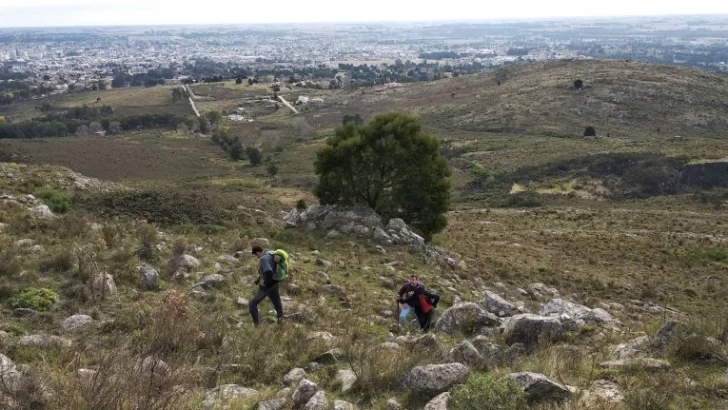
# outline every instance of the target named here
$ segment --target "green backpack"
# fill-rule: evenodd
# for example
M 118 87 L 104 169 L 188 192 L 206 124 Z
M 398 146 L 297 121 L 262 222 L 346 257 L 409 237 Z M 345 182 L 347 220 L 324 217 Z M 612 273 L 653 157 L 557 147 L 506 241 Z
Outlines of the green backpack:
M 277 249 L 273 252 L 274 256 L 279 256 L 281 260 L 276 263 L 276 271 L 274 274 L 274 280 L 278 282 L 285 280 L 288 276 L 289 265 L 288 260 L 288 254 L 285 250 L 281 249 Z

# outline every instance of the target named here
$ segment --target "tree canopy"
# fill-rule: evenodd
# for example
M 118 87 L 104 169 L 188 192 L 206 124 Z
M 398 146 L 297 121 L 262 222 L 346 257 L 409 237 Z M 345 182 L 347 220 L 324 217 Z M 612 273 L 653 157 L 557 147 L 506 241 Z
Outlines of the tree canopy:
M 420 232 L 428 240 L 447 225 L 444 214 L 450 207 L 450 172 L 446 161 L 440 154 L 440 144 L 437 138 L 423 132 L 419 121 L 413 116 L 397 113 L 376 116 L 371 122 L 361 125 L 351 122 L 345 126 L 336 129 L 335 136 L 327 141 L 327 146 L 318 152 L 314 166 L 319 179 L 314 191 L 322 204 L 358 205 L 363 203 L 386 218 L 401 218 Z

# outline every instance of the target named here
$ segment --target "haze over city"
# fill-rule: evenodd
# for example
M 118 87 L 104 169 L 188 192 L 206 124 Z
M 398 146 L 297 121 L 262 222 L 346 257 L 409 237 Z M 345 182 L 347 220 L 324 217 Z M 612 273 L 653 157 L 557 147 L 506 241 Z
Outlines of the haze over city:
M 545 2 L 534 0 L 498 3 L 467 1 L 436 5 L 410 1 L 394 2 L 383 0 L 373 0 L 365 3 L 345 5 L 335 0 L 320 0 L 303 3 L 284 0 L 268 6 L 254 5 L 225 0 L 221 0 L 191 7 L 179 2 L 168 0 L 153 1 L 131 0 L 123 2 L 116 0 L 93 1 L 89 0 L 31 0 L 23 2 L 13 2 L 5 0 L 0 3 L 0 27 L 80 26 L 128 25 L 297 23 L 327 22 L 418 21 L 525 19 L 568 17 L 586 17 L 658 15 L 712 15 L 728 13 L 728 3 L 704 0 L 685 2 L 659 2 L 655 0 L 636 2 L 621 0 L 607 2 L 587 2 L 572 0 Z

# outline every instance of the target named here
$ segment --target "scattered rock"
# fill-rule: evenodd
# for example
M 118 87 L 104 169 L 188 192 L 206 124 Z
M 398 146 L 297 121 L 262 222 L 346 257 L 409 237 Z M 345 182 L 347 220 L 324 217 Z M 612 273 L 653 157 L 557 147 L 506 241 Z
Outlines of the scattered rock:
M 452 361 L 463 364 L 471 368 L 481 368 L 484 364 L 484 358 L 471 342 L 465 341 L 450 349 L 449 356 Z
M 275 399 L 263 401 L 257 403 L 256 410 L 284 410 L 288 401 L 284 398 L 280 399 Z
M 269 247 L 270 245 L 270 241 L 266 238 L 253 238 L 251 242 L 251 246 L 259 246 L 265 249 Z
M 355 410 L 355 409 L 354 405 L 348 402 L 340 400 L 335 400 L 333 410 Z
M 320 271 L 318 271 L 317 274 L 318 277 L 324 281 L 327 282 L 330 280 L 329 276 L 326 272 Z
M 382 246 L 380 245 L 376 245 L 375 248 L 378 253 L 384 255 L 388 254 L 387 253 L 386 249 Z
M 151 266 L 146 264 L 141 264 L 138 268 L 140 279 L 140 288 L 144 291 L 154 291 L 159 290 L 159 274 L 156 269 Z
M 222 288 L 225 283 L 226 279 L 223 275 L 219 274 L 213 274 L 205 277 L 198 283 L 193 286 L 196 288 L 201 288 L 205 290 L 218 289 Z
M 0 233 L 2 233 L 7 229 L 9 225 L 5 223 L 0 223 Z
M 315 358 L 314 361 L 322 365 L 327 365 L 337 363 L 344 353 L 342 349 L 336 348 L 324 353 Z
M 445 310 L 435 324 L 435 330 L 450 334 L 459 331 L 466 334 L 475 332 L 481 327 L 488 327 L 497 326 L 500 322 L 496 316 L 474 303 L 470 302 L 455 305 Z
M 433 364 L 415 367 L 402 375 L 401 380 L 403 387 L 422 393 L 435 395 L 445 392 L 457 384 L 463 383 L 467 378 L 470 372 L 468 367 L 460 363 L 450 363 L 448 364 Z
M 224 408 L 233 400 L 241 398 L 249 398 L 258 395 L 258 391 L 233 384 L 227 384 L 208 391 L 202 404 L 204 409 L 209 410 Z
M 15 246 L 18 247 L 29 247 L 34 245 L 35 243 L 35 241 L 31 239 L 20 239 L 15 242 Z
M 332 266 L 332 262 L 319 258 L 317 258 L 315 262 L 317 266 L 321 266 L 327 268 L 331 267 Z
M 513 380 L 524 388 L 528 396 L 529 402 L 556 401 L 562 401 L 571 396 L 572 392 L 567 388 L 559 383 L 552 381 L 542 374 L 526 372 L 514 373 L 505 376 Z
M 107 273 L 103 273 L 95 276 L 95 277 L 92 283 L 92 293 L 94 297 L 103 297 L 117 294 L 118 291 L 112 275 Z
M 306 379 L 302 379 L 299 383 L 297 388 L 293 395 L 294 408 L 299 408 L 303 406 L 308 403 L 311 398 L 318 392 L 318 388 L 316 384 Z
M 521 343 L 527 346 L 535 346 L 541 340 L 553 341 L 559 338 L 565 332 L 559 319 L 531 314 L 521 314 L 506 319 L 502 326 L 503 333 L 508 344 Z
M 439 395 L 426 404 L 423 410 L 449 410 L 450 408 L 451 394 L 448 392 Z
M 10 334 L 4 331 L 1 331 L 0 329 L 0 347 L 1 347 L 6 344 L 9 340 L 10 338 Z
M 40 219 L 51 219 L 55 217 L 55 215 L 47 205 L 39 205 L 29 209 L 32 214 L 36 217 Z
M 70 340 L 55 335 L 39 334 L 34 335 L 24 336 L 19 339 L 18 344 L 24 347 L 35 347 L 43 349 L 58 349 L 71 347 L 72 343 Z
M 305 410 L 327 410 L 328 404 L 324 390 L 318 390 L 314 395 L 306 404 L 303 408 Z
M 14 308 L 13 311 L 13 315 L 19 317 L 31 316 L 36 314 L 37 313 L 35 310 L 28 308 Z
M 222 255 L 217 258 L 218 262 L 226 264 L 232 266 L 237 266 L 239 263 L 238 258 L 237 260 L 234 256 L 228 255 Z
M 73 332 L 84 326 L 93 322 L 94 320 L 93 318 L 87 315 L 73 315 L 64 320 L 61 324 L 62 330 L 69 332 Z
M 21 373 L 11 359 L 4 355 L 0 353 L 0 380 L 6 388 L 14 389 L 20 382 L 22 375 Z
M 600 363 L 600 367 L 605 368 L 633 368 L 654 371 L 665 370 L 671 367 L 670 363 L 667 360 L 643 357 L 639 358 L 621 359 L 620 360 L 608 361 Z
M 682 323 L 672 320 L 670 320 L 663 324 L 651 341 L 652 347 L 658 349 L 663 348 L 668 345 L 673 338 L 679 327 Z
M 342 286 L 338 285 L 331 284 L 327 284 L 327 285 L 322 286 L 322 290 L 329 293 L 339 296 L 343 296 L 345 292 L 344 288 Z
M 288 385 L 291 384 L 298 384 L 301 380 L 306 378 L 307 374 L 305 370 L 301 368 L 294 368 L 285 375 L 283 379 L 284 384 Z
M 332 342 L 336 339 L 335 338 L 331 333 L 327 332 L 322 332 L 318 331 L 320 332 L 314 332 L 310 333 L 307 337 L 308 340 L 319 340 L 325 342 Z
M 521 313 L 519 309 L 513 304 L 504 299 L 495 293 L 487 290 L 485 292 L 485 298 L 483 303 L 486 310 L 500 317 L 513 316 Z
M 238 297 L 236 300 L 236 304 L 237 304 L 239 308 L 247 309 L 249 305 L 249 300 L 245 298 L 241 297 Z
M 611 348 L 611 353 L 619 359 L 624 359 L 636 356 L 643 353 L 647 353 L 650 349 L 652 345 L 652 342 L 649 336 L 641 336 L 634 339 Z
M 186 254 L 179 256 L 176 260 L 176 266 L 181 269 L 185 269 L 190 270 L 199 268 L 200 262 L 196 257 Z
M 586 323 L 599 324 L 608 324 L 616 321 L 610 314 L 601 308 L 591 309 L 585 306 L 573 302 L 560 299 L 553 299 L 546 304 L 541 310 L 539 314 L 543 316 L 562 318 L 565 316 L 574 320 L 580 326 Z
M 598 380 L 594 382 L 589 390 L 589 395 L 592 396 L 597 397 L 600 399 L 609 403 L 618 403 L 623 401 L 624 397 L 618 387 L 614 382 L 606 380 Z
M 403 410 L 403 408 L 396 399 L 389 399 L 385 404 L 385 410 Z
M 386 289 L 392 290 L 395 289 L 396 286 L 393 280 L 389 278 L 386 278 L 382 277 L 381 280 L 381 286 Z
M 143 373 L 147 377 L 153 374 L 158 375 L 166 376 L 170 373 L 171 369 L 163 360 L 156 358 L 152 356 L 147 356 L 146 358 L 136 364 L 135 369 L 138 372 Z
M 357 380 L 357 376 L 353 371 L 349 370 L 339 370 L 336 375 L 336 379 L 341 385 L 341 392 L 344 393 L 348 391 L 352 388 L 354 384 Z
M 398 344 L 394 342 L 385 342 L 380 345 L 380 348 L 384 350 L 397 350 L 401 349 L 401 346 Z

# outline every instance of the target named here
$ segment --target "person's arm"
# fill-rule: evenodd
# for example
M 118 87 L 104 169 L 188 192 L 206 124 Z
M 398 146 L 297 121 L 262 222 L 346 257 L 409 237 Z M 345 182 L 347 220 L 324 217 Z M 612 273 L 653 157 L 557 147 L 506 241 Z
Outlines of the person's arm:
M 406 284 L 402 286 L 398 292 L 398 300 L 401 301 L 405 293 L 407 288 L 407 284 Z

